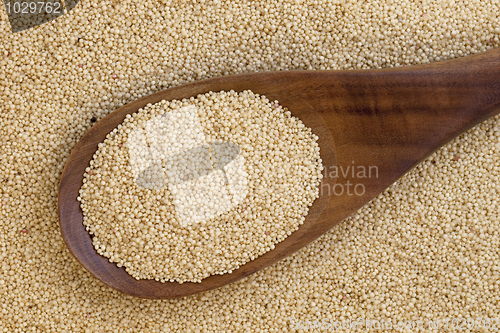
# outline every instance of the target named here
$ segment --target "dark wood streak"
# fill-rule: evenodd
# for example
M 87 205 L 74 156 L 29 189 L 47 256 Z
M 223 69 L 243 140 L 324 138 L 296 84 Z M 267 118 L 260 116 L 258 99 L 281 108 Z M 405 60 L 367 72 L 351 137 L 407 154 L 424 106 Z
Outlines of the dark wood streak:
M 464 58 L 426 65 L 392 69 L 349 71 L 291 71 L 254 73 L 220 77 L 192 83 L 169 89 L 137 100 L 115 111 L 97 123 L 83 136 L 70 155 L 62 175 L 59 193 L 59 212 L 61 232 L 70 251 L 89 272 L 108 285 L 130 295 L 147 298 L 170 298 L 194 294 L 233 282 L 274 263 L 306 245 L 357 210 L 437 149 L 466 130 L 500 112 L 500 48 Z M 339 185 L 361 181 L 349 173 L 345 178 L 325 178 L 322 183 L 323 193 L 312 207 L 304 225 L 273 250 L 244 265 L 230 274 L 212 276 L 199 283 L 161 283 L 154 281 L 133 279 L 125 271 L 98 254 L 92 246 L 91 240 L 82 223 L 82 215 L 77 198 L 84 171 L 97 148 L 97 144 L 129 114 L 148 104 L 162 100 L 181 99 L 210 91 L 231 90 L 239 91 L 250 89 L 287 107 L 318 135 L 323 162 L 329 170 L 335 166 L 377 166 L 379 176 L 361 179 L 366 191 L 363 195 L 337 195 L 325 190 L 327 185 L 332 189 L 337 180 Z

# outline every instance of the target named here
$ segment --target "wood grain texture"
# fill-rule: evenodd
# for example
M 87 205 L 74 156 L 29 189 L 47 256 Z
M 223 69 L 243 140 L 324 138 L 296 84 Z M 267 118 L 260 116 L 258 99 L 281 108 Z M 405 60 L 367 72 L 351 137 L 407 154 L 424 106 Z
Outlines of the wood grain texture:
M 59 192 L 59 212 L 61 232 L 70 251 L 87 270 L 106 284 L 127 294 L 145 298 L 169 298 L 190 295 L 227 284 L 249 275 L 285 257 L 311 242 L 357 210 L 437 149 L 469 128 L 500 112 L 500 48 L 483 53 L 445 62 L 395 69 L 344 71 L 297 71 L 265 72 L 226 76 L 195 82 L 156 93 L 133 102 L 115 111 L 94 125 L 80 140 L 69 157 L 62 175 Z M 212 276 L 199 283 L 162 283 L 150 280 L 136 280 L 94 250 L 90 237 L 82 223 L 82 212 L 76 199 L 81 186 L 84 172 L 97 148 L 98 143 L 129 114 L 150 103 L 166 100 L 186 98 L 210 91 L 231 90 L 239 91 L 249 89 L 279 102 L 297 116 L 318 135 L 321 154 L 328 176 L 336 169 L 345 171 L 349 167 L 376 167 L 378 174 L 373 170 L 372 177 L 361 178 L 349 171 L 344 175 L 339 171 L 339 177 L 326 177 L 321 184 L 321 196 L 313 205 L 304 225 L 269 252 L 244 265 L 230 274 Z M 364 192 L 360 195 L 354 194 L 353 184 L 363 184 Z M 348 182 L 352 184 L 348 194 Z

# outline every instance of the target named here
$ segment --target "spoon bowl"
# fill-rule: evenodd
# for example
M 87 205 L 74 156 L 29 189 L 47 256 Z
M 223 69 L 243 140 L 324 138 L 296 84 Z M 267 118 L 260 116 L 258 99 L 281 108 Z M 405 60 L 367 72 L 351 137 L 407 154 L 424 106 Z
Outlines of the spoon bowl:
M 467 57 L 431 64 L 401 68 L 345 71 L 290 71 L 253 73 L 219 77 L 191 83 L 155 93 L 125 105 L 96 123 L 78 142 L 67 161 L 61 177 L 58 206 L 61 233 L 70 251 L 87 270 L 106 284 L 127 294 L 144 298 L 169 298 L 186 296 L 222 286 L 240 279 L 274 263 L 307 245 L 364 205 L 441 146 L 478 123 L 500 112 L 500 48 Z M 303 225 L 272 250 L 228 274 L 211 276 L 197 283 L 158 282 L 154 280 L 136 280 L 123 269 L 97 253 L 83 223 L 83 214 L 77 199 L 85 170 L 89 165 L 97 146 L 126 116 L 149 104 L 164 100 L 181 99 L 212 91 L 251 90 L 272 100 L 277 100 L 316 134 L 324 167 L 324 177 L 320 186 L 320 196 L 311 207 Z

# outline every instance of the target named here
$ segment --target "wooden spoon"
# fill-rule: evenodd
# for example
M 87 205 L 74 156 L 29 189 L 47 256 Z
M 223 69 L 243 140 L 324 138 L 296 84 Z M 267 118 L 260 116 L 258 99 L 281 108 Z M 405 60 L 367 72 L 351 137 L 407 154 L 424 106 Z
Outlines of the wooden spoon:
M 127 294 L 145 298 L 171 298 L 198 293 L 236 281 L 278 261 L 305 246 L 357 210 L 437 149 L 466 130 L 500 112 L 500 48 L 486 52 L 450 61 L 403 68 L 347 71 L 293 71 L 265 72 L 225 76 L 196 82 L 165 90 L 137 100 L 111 113 L 92 127 L 82 138 L 71 153 L 62 174 L 59 192 L 59 212 L 61 232 L 70 251 L 85 268 L 104 283 Z M 279 102 L 297 116 L 319 136 L 319 143 L 326 176 L 321 185 L 321 195 L 312 206 L 304 224 L 299 229 L 269 252 L 244 265 L 230 274 L 210 276 L 199 283 L 162 283 L 151 280 L 136 280 L 94 250 L 90 237 L 82 223 L 82 213 L 77 198 L 85 170 L 93 156 L 99 142 L 129 114 L 148 104 L 163 100 L 182 99 L 211 91 L 232 90 L 239 91 L 249 89 Z

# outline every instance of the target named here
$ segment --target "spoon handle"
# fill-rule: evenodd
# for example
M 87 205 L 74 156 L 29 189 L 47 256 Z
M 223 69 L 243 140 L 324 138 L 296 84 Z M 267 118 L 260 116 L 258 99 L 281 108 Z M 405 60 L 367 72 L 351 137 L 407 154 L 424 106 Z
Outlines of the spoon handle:
M 333 222 L 342 220 L 361 207 L 436 150 L 465 131 L 484 120 L 500 113 L 500 48 L 456 60 L 426 65 L 382 70 L 327 72 L 317 73 L 318 77 L 310 86 L 317 85 L 316 97 L 308 100 L 309 104 L 320 113 L 331 132 L 336 149 L 337 166 L 325 166 L 324 177 L 337 177 L 336 189 L 322 188 L 323 192 L 328 190 L 332 195 L 329 204 L 314 227 L 309 232 L 319 236 L 332 227 Z M 358 183 L 358 192 L 353 191 Z

